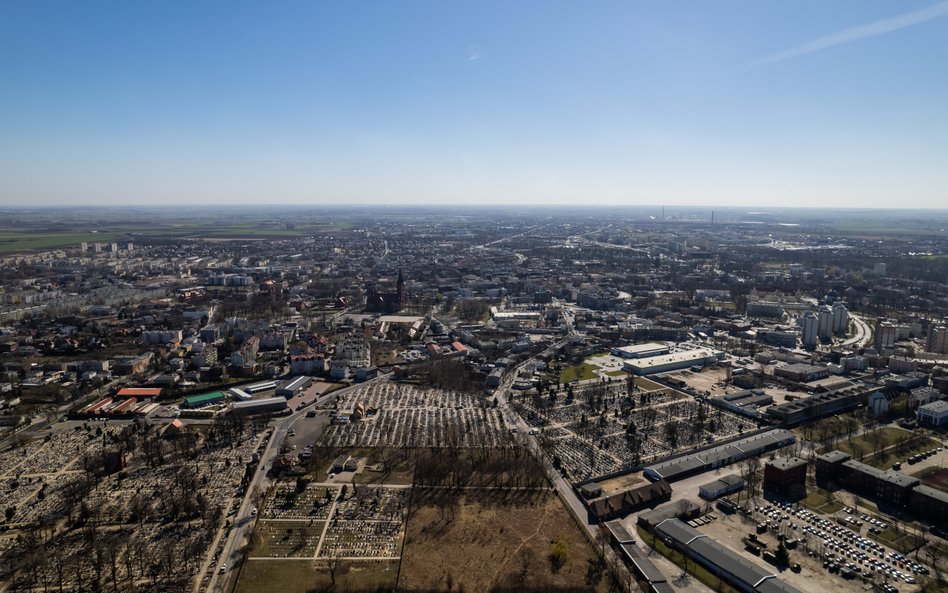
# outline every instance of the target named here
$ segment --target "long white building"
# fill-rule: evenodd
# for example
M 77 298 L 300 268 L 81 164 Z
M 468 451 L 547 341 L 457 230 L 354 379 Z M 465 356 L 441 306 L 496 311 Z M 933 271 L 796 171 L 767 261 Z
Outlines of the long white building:
M 646 375 L 683 369 L 698 365 L 702 366 L 716 362 L 724 357 L 724 352 L 702 347 L 674 352 L 667 354 L 627 360 L 623 366 L 625 371 L 638 375 Z

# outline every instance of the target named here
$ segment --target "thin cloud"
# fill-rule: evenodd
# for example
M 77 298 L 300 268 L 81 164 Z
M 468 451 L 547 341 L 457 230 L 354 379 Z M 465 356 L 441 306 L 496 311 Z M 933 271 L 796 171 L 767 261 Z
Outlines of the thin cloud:
M 479 45 L 474 44 L 469 47 L 468 55 L 467 59 L 470 61 L 475 61 L 481 58 L 481 49 Z
M 827 49 L 832 47 L 873 37 L 916 25 L 948 15 L 948 1 L 943 1 L 925 8 L 843 30 L 808 42 L 793 48 L 767 56 L 751 62 L 748 66 L 762 66 Z

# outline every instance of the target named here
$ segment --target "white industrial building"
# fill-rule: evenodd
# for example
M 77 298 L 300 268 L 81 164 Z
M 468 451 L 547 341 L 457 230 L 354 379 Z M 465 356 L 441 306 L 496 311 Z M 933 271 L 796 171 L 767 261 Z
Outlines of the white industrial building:
M 311 384 L 312 380 L 310 377 L 304 376 L 299 376 L 276 390 L 276 395 L 289 399 L 306 388 Z
M 688 350 L 683 350 L 667 354 L 629 360 L 624 363 L 623 370 L 638 375 L 646 375 L 684 369 L 694 366 L 702 366 L 716 362 L 724 357 L 724 353 L 708 348 L 695 348 Z
M 667 344 L 653 343 L 646 343 L 614 348 L 611 351 L 611 355 L 627 359 L 633 359 L 646 358 L 670 353 L 670 348 Z

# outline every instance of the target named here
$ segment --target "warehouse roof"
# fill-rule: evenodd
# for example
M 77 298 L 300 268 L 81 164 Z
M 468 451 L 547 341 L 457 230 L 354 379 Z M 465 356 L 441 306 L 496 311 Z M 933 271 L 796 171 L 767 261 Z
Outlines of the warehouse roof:
M 787 582 L 775 577 L 773 578 L 769 578 L 757 585 L 756 590 L 760 593 L 801 593 L 800 590 Z
M 911 487 L 920 483 L 919 479 L 895 470 L 889 470 L 884 472 L 883 477 L 885 481 L 901 487 Z
M 656 530 L 661 536 L 674 542 L 680 547 L 688 547 L 693 554 L 752 587 L 755 587 L 774 575 L 762 567 L 738 554 L 732 550 L 677 519 L 669 519 L 656 526 Z
M 156 397 L 160 396 L 162 392 L 162 388 L 124 387 L 115 394 L 120 397 Z
M 190 406 L 198 405 L 206 403 L 211 403 L 215 401 L 223 400 L 225 397 L 224 393 L 220 391 L 216 391 L 207 393 L 185 397 L 185 403 Z
M 237 402 L 233 404 L 234 409 L 243 409 L 281 404 L 285 407 L 287 400 L 283 397 L 272 397 L 263 399 Z
M 710 448 L 704 451 L 679 457 L 646 467 L 646 476 L 657 476 L 668 480 L 672 480 L 679 476 L 731 459 L 748 456 L 761 452 L 781 442 L 795 442 L 795 435 L 786 429 L 775 429 Z
M 652 562 L 647 559 L 641 558 L 634 558 L 631 561 L 650 584 L 661 583 L 667 582 L 663 574 L 661 574 Z

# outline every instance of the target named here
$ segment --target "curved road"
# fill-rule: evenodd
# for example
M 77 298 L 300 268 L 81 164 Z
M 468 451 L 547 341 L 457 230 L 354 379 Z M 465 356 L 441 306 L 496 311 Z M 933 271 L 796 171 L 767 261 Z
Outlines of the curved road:
M 872 330 L 869 324 L 860 316 L 850 313 L 850 317 L 855 327 L 855 332 L 853 336 L 844 341 L 839 345 L 846 346 L 864 347 L 872 340 Z

